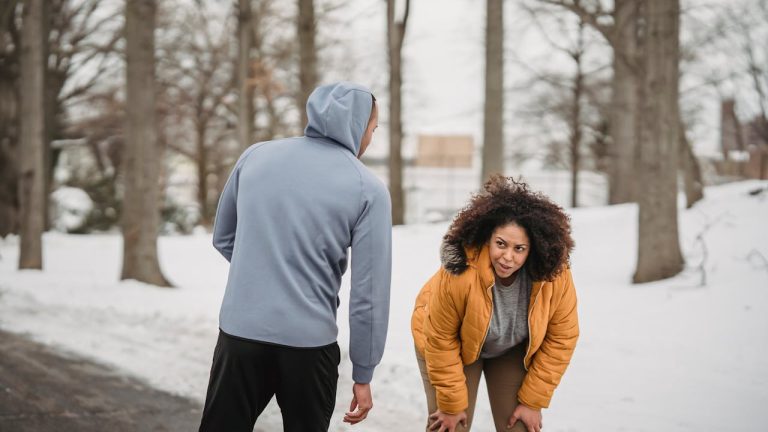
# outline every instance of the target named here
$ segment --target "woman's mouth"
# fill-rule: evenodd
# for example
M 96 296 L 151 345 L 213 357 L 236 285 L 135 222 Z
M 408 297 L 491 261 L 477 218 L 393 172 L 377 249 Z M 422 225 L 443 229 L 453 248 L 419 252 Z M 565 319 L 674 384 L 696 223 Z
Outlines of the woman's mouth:
M 513 268 L 514 267 L 504 265 L 500 263 L 497 263 L 499 267 L 499 269 L 503 271 L 504 272 L 508 272 L 512 270 Z

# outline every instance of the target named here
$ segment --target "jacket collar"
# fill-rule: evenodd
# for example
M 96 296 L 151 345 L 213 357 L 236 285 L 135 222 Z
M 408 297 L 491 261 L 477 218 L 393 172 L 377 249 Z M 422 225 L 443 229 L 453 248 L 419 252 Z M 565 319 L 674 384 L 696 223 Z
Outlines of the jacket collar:
M 484 287 L 488 287 L 495 283 L 495 277 L 489 254 L 489 248 L 487 244 L 480 248 L 471 248 L 465 247 L 458 241 L 444 238 L 440 250 L 441 263 L 444 269 L 454 275 L 458 275 L 464 272 L 468 268 L 472 268 L 476 270 Z M 545 282 L 543 281 L 534 281 L 532 285 L 531 295 L 532 299 L 535 298 Z
M 472 268 L 476 270 L 484 286 L 487 287 L 491 285 L 495 282 L 495 278 L 489 254 L 489 249 L 487 244 L 480 248 L 474 248 L 464 247 L 459 241 L 444 239 L 441 245 L 441 262 L 446 271 L 454 275 L 462 274 L 468 268 Z

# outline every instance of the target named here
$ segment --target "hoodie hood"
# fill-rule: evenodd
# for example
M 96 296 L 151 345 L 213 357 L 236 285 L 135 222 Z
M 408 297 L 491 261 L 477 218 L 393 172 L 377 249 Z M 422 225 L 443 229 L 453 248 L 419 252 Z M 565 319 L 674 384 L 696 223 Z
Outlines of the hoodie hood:
M 307 137 L 328 138 L 342 145 L 351 151 L 356 157 L 359 153 L 362 139 L 370 117 L 372 108 L 372 92 L 363 86 L 347 82 L 339 82 L 316 88 L 309 97 L 306 105 L 308 122 L 304 132 Z

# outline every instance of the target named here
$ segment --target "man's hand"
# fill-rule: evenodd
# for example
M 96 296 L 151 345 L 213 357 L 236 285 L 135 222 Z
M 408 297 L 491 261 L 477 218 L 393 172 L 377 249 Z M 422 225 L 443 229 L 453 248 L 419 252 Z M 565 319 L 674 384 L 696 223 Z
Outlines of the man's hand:
M 353 396 L 349 410 L 345 415 L 343 421 L 354 425 L 364 420 L 373 406 L 370 384 L 365 384 L 355 383 L 352 390 Z
M 457 414 L 450 414 L 442 412 L 438 409 L 428 417 L 432 422 L 429 426 L 429 431 L 446 432 L 455 432 L 457 425 L 460 424 L 464 427 L 466 426 L 467 417 L 465 411 L 463 411 Z
M 528 432 L 540 432 L 543 426 L 542 423 L 542 418 L 541 411 L 526 406 L 520 403 L 515 409 L 508 423 L 508 428 L 512 429 L 517 421 L 522 421 Z

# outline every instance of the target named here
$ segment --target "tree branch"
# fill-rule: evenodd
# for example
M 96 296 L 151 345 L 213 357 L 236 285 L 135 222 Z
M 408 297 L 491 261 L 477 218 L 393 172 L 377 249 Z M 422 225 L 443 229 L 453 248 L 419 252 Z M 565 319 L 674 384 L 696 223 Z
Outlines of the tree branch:
M 599 22 L 599 18 L 610 15 L 610 13 L 603 10 L 601 5 L 598 3 L 594 12 L 588 10 L 582 6 L 580 1 L 576 0 L 572 3 L 565 0 L 537 0 L 542 3 L 564 8 L 576 14 L 587 24 L 603 35 L 610 45 L 613 45 L 613 38 L 614 26 L 605 25 Z

